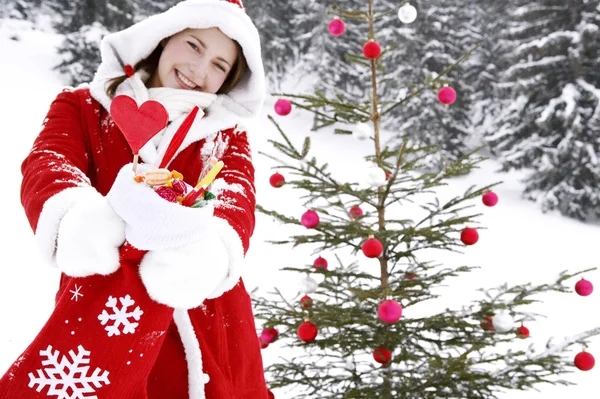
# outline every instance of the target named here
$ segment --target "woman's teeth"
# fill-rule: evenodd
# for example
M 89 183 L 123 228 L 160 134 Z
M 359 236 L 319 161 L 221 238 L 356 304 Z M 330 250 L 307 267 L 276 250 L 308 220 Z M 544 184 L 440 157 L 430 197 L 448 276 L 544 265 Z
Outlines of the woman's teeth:
M 176 71 L 177 77 L 187 86 L 191 89 L 194 89 L 198 86 L 189 80 L 178 71 Z

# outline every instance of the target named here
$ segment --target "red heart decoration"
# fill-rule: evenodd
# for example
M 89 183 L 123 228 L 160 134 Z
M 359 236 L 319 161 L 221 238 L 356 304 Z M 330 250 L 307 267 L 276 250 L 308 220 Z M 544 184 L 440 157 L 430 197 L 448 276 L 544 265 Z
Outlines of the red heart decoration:
M 134 155 L 137 155 L 140 149 L 155 135 L 166 127 L 168 123 L 168 114 L 163 105 L 156 101 L 150 100 L 145 102 L 138 108 L 136 101 L 132 97 L 125 95 L 119 95 L 114 98 L 110 107 L 110 113 L 113 120 L 122 132 L 131 148 Z

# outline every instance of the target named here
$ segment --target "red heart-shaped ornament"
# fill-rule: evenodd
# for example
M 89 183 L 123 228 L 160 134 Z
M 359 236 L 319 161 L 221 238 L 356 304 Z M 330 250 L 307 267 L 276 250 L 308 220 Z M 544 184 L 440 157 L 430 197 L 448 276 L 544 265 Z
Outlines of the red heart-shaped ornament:
M 167 126 L 168 122 L 168 114 L 163 105 L 156 101 L 151 100 L 144 102 L 139 108 L 136 102 L 132 97 L 125 95 L 119 95 L 114 98 L 110 107 L 110 113 L 113 120 L 122 132 L 131 148 L 134 155 L 137 155 L 140 149 L 155 135 Z

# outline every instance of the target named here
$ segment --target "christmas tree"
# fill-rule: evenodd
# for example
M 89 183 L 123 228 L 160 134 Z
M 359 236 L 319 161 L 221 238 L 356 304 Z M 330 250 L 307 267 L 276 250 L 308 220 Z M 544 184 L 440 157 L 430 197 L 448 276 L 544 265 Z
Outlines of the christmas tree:
M 342 43 L 349 20 L 363 21 L 366 30 L 351 37 L 361 37 L 362 54 L 351 54 L 350 59 L 358 60 L 356 68 L 366 68 L 370 91 L 353 103 L 337 96 L 279 93 L 275 108 L 278 117 L 269 117 L 279 131 L 282 140 L 271 141 L 278 154 L 266 154 L 277 163 L 278 172 L 271 176 L 272 189 L 296 190 L 306 206 L 301 218 L 258 206 L 259 211 L 303 231 L 272 242 L 276 244 L 313 249 L 314 258 L 304 260 L 291 256 L 299 265 L 282 269 L 297 274 L 302 292 L 293 298 L 278 290 L 265 297 L 254 296 L 255 315 L 264 328 L 260 334 L 261 346 L 267 351 L 272 344 L 294 348 L 294 355 L 265 368 L 270 388 L 297 388 L 295 398 L 494 398 L 501 389 L 523 390 L 541 383 L 568 384 L 561 376 L 575 367 L 585 371 L 593 368 L 594 356 L 584 350 L 588 338 L 600 334 L 600 328 L 584 332 L 536 353 L 532 347 L 511 349 L 515 342 L 530 336 L 526 324 L 533 317 L 527 308 L 543 293 L 572 292 L 574 276 L 591 271 L 564 272 L 547 284 L 506 285 L 482 291 L 481 298 L 459 309 L 447 309 L 433 313 L 423 312 L 423 305 L 440 299 L 438 292 L 451 279 L 466 275 L 475 268 L 468 266 L 450 267 L 430 260 L 441 252 L 459 252 L 478 241 L 478 214 L 473 211 L 473 201 L 481 201 L 490 208 L 499 200 L 490 185 L 472 188 L 447 200 L 440 200 L 435 192 L 452 178 L 470 172 L 483 160 L 475 149 L 456 159 L 446 159 L 440 170 L 430 170 L 429 161 L 439 148 L 405 138 L 398 149 L 385 143 L 395 135 L 380 128 L 392 110 L 425 93 L 434 93 L 439 103 L 451 108 L 456 99 L 453 80 L 447 77 L 471 52 L 447 65 L 437 76 L 422 82 L 396 103 L 379 104 L 380 60 L 394 51 L 379 45 L 376 34 L 377 17 L 394 13 L 406 25 L 417 19 L 417 10 L 406 2 L 398 8 L 378 9 L 371 0 L 362 9 L 336 10 L 327 28 Z M 365 175 L 349 182 L 339 181 L 326 164 L 313 157 L 308 136 L 300 147 L 281 128 L 276 118 L 287 116 L 295 107 L 315 113 L 315 128 L 334 125 L 336 133 L 349 134 L 373 148 L 366 160 Z M 576 285 L 578 295 L 590 295 L 593 285 L 583 278 Z M 582 351 L 574 358 L 564 354 L 572 345 Z

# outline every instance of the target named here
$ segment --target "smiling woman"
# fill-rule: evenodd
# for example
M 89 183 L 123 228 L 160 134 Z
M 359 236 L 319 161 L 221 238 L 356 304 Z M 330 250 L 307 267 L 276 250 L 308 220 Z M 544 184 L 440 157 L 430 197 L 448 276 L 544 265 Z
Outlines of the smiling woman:
M 217 27 L 206 29 L 187 29 L 163 40 L 157 48 L 146 58 L 138 62 L 134 67 L 135 72 L 142 70 L 151 75 L 146 84 L 150 88 L 165 87 L 188 90 L 193 90 L 216 94 L 226 94 L 239 83 L 247 68 L 247 63 L 240 45 L 221 32 Z M 128 76 L 124 75 L 111 80 L 106 92 L 111 97 L 115 95 L 117 87 L 126 80 Z

